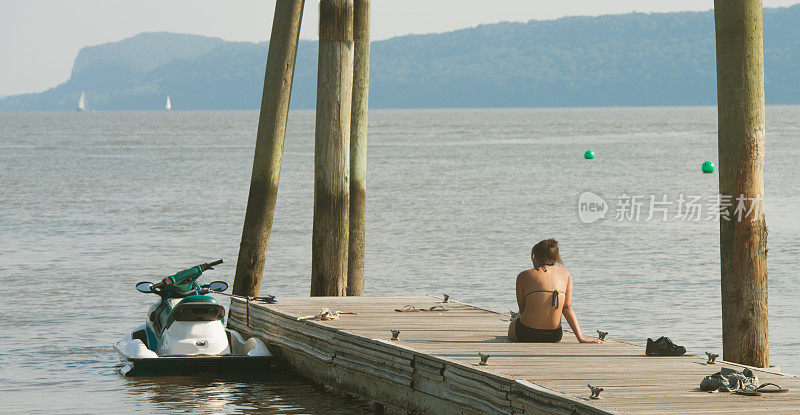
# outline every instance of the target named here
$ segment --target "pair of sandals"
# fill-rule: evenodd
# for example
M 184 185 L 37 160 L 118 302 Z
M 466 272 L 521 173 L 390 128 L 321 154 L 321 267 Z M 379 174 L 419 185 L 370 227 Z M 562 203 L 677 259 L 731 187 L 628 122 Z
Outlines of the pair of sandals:
M 735 394 L 749 396 L 759 396 L 763 393 L 785 393 L 790 390 L 787 388 L 783 388 L 777 384 L 771 383 L 765 383 L 757 387 L 749 386 L 732 391 Z

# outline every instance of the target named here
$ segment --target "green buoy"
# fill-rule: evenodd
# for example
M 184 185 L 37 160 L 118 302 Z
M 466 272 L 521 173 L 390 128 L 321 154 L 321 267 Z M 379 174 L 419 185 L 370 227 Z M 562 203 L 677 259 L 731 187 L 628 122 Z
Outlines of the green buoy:
M 584 158 L 587 159 L 594 159 L 595 157 L 595 155 L 593 151 L 591 150 L 587 150 L 584 154 Z M 713 170 L 713 166 L 712 164 L 712 168 Z
M 713 162 L 709 161 L 705 161 L 702 165 L 702 169 L 703 173 L 713 173 L 715 170 L 715 166 Z

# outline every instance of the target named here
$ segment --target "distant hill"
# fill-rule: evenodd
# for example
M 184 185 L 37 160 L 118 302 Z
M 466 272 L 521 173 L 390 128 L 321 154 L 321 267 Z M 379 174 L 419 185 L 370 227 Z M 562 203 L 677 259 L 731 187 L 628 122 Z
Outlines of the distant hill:
M 568 17 L 555 20 L 491 24 L 439 34 L 409 35 L 372 43 L 370 104 L 372 108 L 447 107 L 501 107 L 714 105 L 716 99 L 714 18 L 710 12 L 693 12 L 613 15 L 594 17 Z M 73 110 L 82 91 L 86 91 L 89 107 L 99 110 L 151 110 L 163 108 L 165 97 L 170 95 L 174 109 L 255 109 L 259 107 L 268 45 L 236 42 L 199 36 L 165 33 L 144 33 L 121 41 L 82 49 L 75 61 L 70 80 L 45 92 L 0 98 L 0 110 Z M 790 7 L 764 10 L 767 103 L 800 105 L 800 5 Z M 292 101 L 293 108 L 311 108 L 315 105 L 317 42 L 300 41 Z

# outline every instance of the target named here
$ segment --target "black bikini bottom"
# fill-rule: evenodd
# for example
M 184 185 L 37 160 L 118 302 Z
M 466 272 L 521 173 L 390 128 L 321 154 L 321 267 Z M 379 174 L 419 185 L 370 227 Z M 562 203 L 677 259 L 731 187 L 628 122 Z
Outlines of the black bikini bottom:
M 517 319 L 515 325 L 515 332 L 519 341 L 522 342 L 545 343 L 554 343 L 558 342 L 562 339 L 563 331 L 561 326 L 554 329 L 540 329 L 530 328 L 521 323 L 520 319 Z

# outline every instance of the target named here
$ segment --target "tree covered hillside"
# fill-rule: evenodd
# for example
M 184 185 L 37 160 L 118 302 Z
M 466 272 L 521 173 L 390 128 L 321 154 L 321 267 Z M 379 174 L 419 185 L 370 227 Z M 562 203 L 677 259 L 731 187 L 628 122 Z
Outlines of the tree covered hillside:
M 372 43 L 370 104 L 373 108 L 581 106 L 646 105 L 714 105 L 716 97 L 714 17 L 710 12 L 695 12 L 611 15 L 595 17 L 568 17 L 555 20 L 492 24 L 440 34 L 408 35 Z M 76 59 L 70 80 L 45 92 L 0 98 L 0 110 L 73 110 L 82 91 L 86 91 L 89 107 L 99 110 L 161 109 L 168 94 L 175 109 L 255 109 L 259 107 L 268 45 L 234 42 L 200 36 L 164 33 L 145 33 L 117 42 L 82 49 Z M 767 102 L 773 104 L 800 104 L 800 5 L 764 11 Z M 317 42 L 300 41 L 292 100 L 293 108 L 313 108 L 315 101 Z

